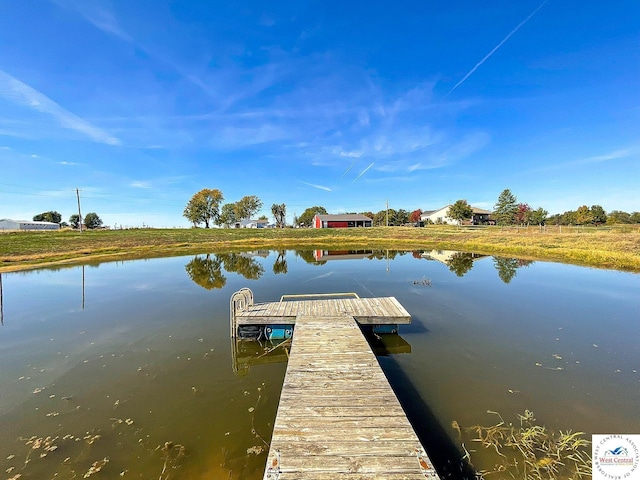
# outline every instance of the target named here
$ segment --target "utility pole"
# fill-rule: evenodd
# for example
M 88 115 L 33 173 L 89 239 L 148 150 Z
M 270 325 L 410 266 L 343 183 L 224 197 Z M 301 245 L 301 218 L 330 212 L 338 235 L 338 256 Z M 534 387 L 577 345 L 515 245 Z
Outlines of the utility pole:
M 388 205 L 388 200 L 387 198 L 386 205 L 386 225 L 388 228 L 389 224 L 388 209 L 389 208 Z
M 76 188 L 77 199 L 78 207 L 79 226 L 80 232 L 82 232 L 82 220 L 80 204 L 79 190 L 80 189 Z

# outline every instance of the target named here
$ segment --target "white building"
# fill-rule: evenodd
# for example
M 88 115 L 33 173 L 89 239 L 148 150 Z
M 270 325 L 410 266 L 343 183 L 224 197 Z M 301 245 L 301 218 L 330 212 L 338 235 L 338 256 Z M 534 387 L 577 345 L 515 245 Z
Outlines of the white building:
M 233 228 L 269 228 L 269 221 L 264 219 L 251 219 L 249 220 L 243 220 L 235 223 Z
M 40 221 L 17 220 L 5 219 L 0 219 L 0 231 L 7 230 L 33 231 L 52 230 L 60 230 L 60 225 L 56 223 Z
M 421 220 L 425 222 L 429 221 L 436 224 L 452 224 L 457 225 L 459 222 L 453 219 L 449 216 L 449 210 L 452 205 L 447 205 L 437 210 L 428 211 L 424 211 L 421 216 Z M 485 224 L 489 222 L 490 211 L 485 210 L 471 206 L 472 210 L 472 216 L 469 222 L 474 225 Z

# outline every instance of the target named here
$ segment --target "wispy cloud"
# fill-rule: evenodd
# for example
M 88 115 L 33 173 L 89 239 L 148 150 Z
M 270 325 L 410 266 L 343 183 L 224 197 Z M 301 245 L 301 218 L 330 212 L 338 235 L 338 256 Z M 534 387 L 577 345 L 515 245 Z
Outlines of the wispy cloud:
M 147 181 L 133 181 L 129 183 L 129 187 L 135 188 L 148 189 L 152 188 L 150 183 Z
M 531 169 L 523 173 L 528 174 L 560 170 L 575 167 L 619 160 L 631 157 L 635 155 L 640 155 L 640 147 L 635 146 L 615 150 L 608 153 L 572 160 L 565 162 L 547 165 L 539 168 Z
M 444 97 L 447 97 L 461 85 L 484 63 L 512 36 L 524 25 L 546 4 L 548 0 L 544 0 L 538 7 L 521 22 L 510 32 L 484 57 L 452 88 L 447 93 Z
M 52 0 L 55 4 L 66 9 L 72 9 L 76 11 L 88 21 L 101 30 L 131 43 L 134 39 L 121 27 L 115 15 L 102 4 L 92 0 L 84 0 L 77 2 L 71 2 L 67 0 Z
M 308 186 L 318 189 L 330 192 L 332 191 L 332 189 L 328 187 L 321 185 L 314 184 L 302 181 L 298 181 L 301 183 Z
M 353 183 L 363 176 L 364 174 L 372 168 L 375 163 L 376 162 L 372 162 L 354 179 L 352 183 Z
M 83 134 L 96 142 L 111 145 L 121 145 L 120 140 L 101 129 L 94 126 L 85 120 L 70 112 L 40 92 L 12 76 L 0 70 L 0 95 L 15 103 L 52 116 L 59 124 L 65 128 L 76 131 Z

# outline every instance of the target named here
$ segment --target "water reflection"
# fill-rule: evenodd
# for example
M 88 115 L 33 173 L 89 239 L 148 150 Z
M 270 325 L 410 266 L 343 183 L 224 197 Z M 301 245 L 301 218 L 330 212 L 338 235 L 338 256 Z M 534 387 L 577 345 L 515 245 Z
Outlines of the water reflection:
M 272 268 L 274 274 L 286 274 L 288 271 L 286 256 L 286 250 L 280 250 Z
M 223 288 L 226 284 L 227 279 L 222 272 L 222 262 L 217 255 L 208 254 L 204 257 L 196 255 L 190 262 L 185 265 L 185 269 L 191 280 L 207 290 Z
M 420 435 L 437 450 L 443 441 L 432 433 L 440 426 L 444 438 L 460 445 L 457 432 L 450 428 L 454 419 L 461 426 L 490 425 L 487 410 L 499 411 L 506 418 L 529 408 L 548 429 L 593 432 L 640 432 L 640 330 L 638 326 L 640 275 L 560 264 L 487 257 L 452 254 L 438 261 L 438 251 L 395 252 L 375 249 L 358 260 L 316 262 L 312 250 L 203 255 L 105 263 L 86 269 L 86 306 L 81 310 L 82 267 L 46 269 L 0 275 L 3 324 L 0 335 L 0 471 L 26 478 L 83 478 L 95 462 L 110 459 L 96 478 L 158 478 L 167 457 L 166 442 L 185 446 L 187 455 L 179 459 L 180 469 L 166 468 L 171 478 L 215 478 L 257 480 L 263 477 L 266 445 L 275 419 L 285 367 L 283 348 L 261 357 L 270 344 L 246 346 L 240 360 L 251 365 L 245 376 L 235 375 L 230 366 L 229 297 L 252 278 L 259 301 L 274 301 L 286 293 L 353 291 L 363 296 L 395 296 L 412 316 L 412 324 L 401 327 L 400 333 L 410 344 L 411 354 L 380 357 L 381 364 Z M 465 454 L 454 449 L 435 457 L 442 469 Z M 55 438 L 56 450 L 45 452 L 39 439 Z M 426 289 L 410 280 L 428 277 L 434 287 Z
M 474 266 L 474 262 L 480 259 L 488 257 L 487 255 L 449 250 L 432 250 L 430 251 L 424 251 L 414 252 L 414 257 L 440 262 L 446 265 L 450 271 L 460 277 L 466 275 Z M 494 256 L 493 259 L 494 266 L 498 273 L 499 278 L 506 284 L 510 283 L 516 275 L 517 269 L 530 266 L 534 263 L 533 261 L 499 256 Z
M 232 338 L 232 368 L 235 375 L 247 376 L 251 367 L 276 363 L 287 363 L 291 346 L 291 338 L 278 340 L 269 340 L 265 338 L 255 339 Z M 360 326 L 372 350 L 376 356 L 386 356 L 411 353 L 411 344 L 397 333 L 380 334 L 374 332 L 372 326 Z
M 533 261 L 495 256 L 493 258 L 495 268 L 498 272 L 498 276 L 504 283 L 508 284 L 516 275 L 518 268 L 527 267 L 534 263 Z
M 2 273 L 0 273 L 0 326 L 5 324 L 4 323 L 4 307 L 3 292 L 2 277 Z
M 253 258 L 255 256 L 267 256 L 263 253 L 247 252 L 245 253 L 207 254 L 204 256 L 197 255 L 189 262 L 185 265 L 185 269 L 189 277 L 195 283 L 208 290 L 223 288 L 227 284 L 227 279 L 222 271 L 237 273 L 250 280 L 258 280 L 264 273 L 264 266 Z M 276 273 L 287 273 L 286 262 L 283 257 L 278 267 L 281 271 Z M 274 273 L 277 267 L 274 264 Z
M 459 277 L 463 277 L 473 268 L 476 261 L 487 257 L 486 255 L 448 250 L 413 251 L 411 252 L 380 250 L 320 250 L 299 250 L 293 252 L 297 257 L 314 266 L 325 266 L 328 261 L 341 260 L 351 261 L 358 260 L 384 260 L 388 262 L 410 253 L 413 258 L 440 262 L 447 266 L 450 271 Z M 263 251 L 251 252 L 197 255 L 184 266 L 190 279 L 207 290 L 220 289 L 226 286 L 228 280 L 222 271 L 237 273 L 249 280 L 257 280 L 266 272 L 263 263 L 256 258 L 268 259 L 270 253 Z M 500 279 L 505 283 L 510 283 L 516 275 L 517 269 L 531 265 L 533 261 L 505 257 L 493 256 L 493 263 Z M 272 266 L 272 272 L 277 275 L 286 275 L 289 270 L 286 250 L 278 250 Z M 83 306 L 84 304 L 84 266 L 83 268 Z

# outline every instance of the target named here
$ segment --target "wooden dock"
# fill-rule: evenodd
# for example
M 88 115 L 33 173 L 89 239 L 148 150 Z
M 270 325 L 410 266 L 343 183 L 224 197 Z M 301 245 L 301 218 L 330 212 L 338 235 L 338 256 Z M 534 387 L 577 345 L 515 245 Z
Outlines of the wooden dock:
M 240 299 L 232 308 L 236 321 L 249 323 L 251 318 L 260 321 L 258 311 L 262 311 L 269 323 L 276 319 L 295 325 L 291 349 L 263 480 L 349 479 L 354 480 L 386 479 L 395 480 L 439 479 L 435 470 L 357 323 L 358 316 L 373 324 L 396 323 L 409 323 L 410 316 L 394 297 L 382 299 L 302 300 L 283 302 L 291 305 L 270 305 L 251 310 L 253 299 L 251 292 L 245 291 Z
M 353 293 L 298 295 L 283 295 L 279 302 L 269 302 L 254 304 L 252 292 L 248 289 L 242 289 L 231 297 L 231 335 L 235 336 L 238 327 L 244 325 L 295 324 L 297 317 L 301 315 L 326 317 L 339 316 L 353 316 L 360 325 L 407 324 L 411 323 L 411 316 L 401 304 L 393 297 L 361 298 Z

